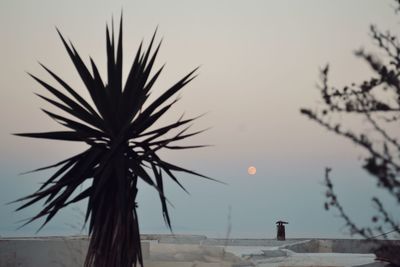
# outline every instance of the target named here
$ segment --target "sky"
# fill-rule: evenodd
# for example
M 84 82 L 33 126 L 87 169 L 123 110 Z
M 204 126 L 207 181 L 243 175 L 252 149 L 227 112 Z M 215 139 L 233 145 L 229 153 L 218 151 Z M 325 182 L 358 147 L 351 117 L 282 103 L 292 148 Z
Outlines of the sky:
M 182 182 L 189 191 L 190 196 L 171 183 L 166 184 L 166 194 L 174 206 L 170 210 L 174 233 L 190 233 L 225 237 L 230 224 L 232 229 L 229 235 L 233 237 L 274 238 L 276 220 L 288 220 L 287 237 L 346 237 L 347 233 L 343 222 L 334 211 L 324 212 L 324 167 L 333 167 L 332 177 L 342 202 L 357 223 L 368 223 L 373 210 L 370 198 L 376 195 L 386 197 L 384 193 L 376 189 L 374 180 L 360 168 L 364 152 L 348 141 L 328 132 L 300 114 L 299 109 L 303 107 L 317 107 L 320 101 L 317 88 L 319 69 L 327 63 L 331 66 L 331 81 L 338 86 L 370 77 L 371 73 L 364 63 L 353 56 L 353 50 L 362 47 L 377 51 L 368 33 L 370 23 L 396 32 L 400 18 L 395 16 L 390 0 L 271 0 L 135 1 L 60 0 L 20 1 L 2 0 L 0 4 L 0 73 L 0 136 L 0 236 L 33 236 L 40 225 L 36 223 L 18 230 L 19 221 L 35 214 L 40 205 L 17 213 L 13 211 L 17 206 L 5 204 L 36 190 L 51 172 L 23 175 L 19 173 L 63 159 L 84 149 L 84 145 L 78 144 L 19 138 L 10 134 L 17 132 L 29 132 L 61 129 L 41 112 L 39 108 L 47 106 L 33 92 L 45 92 L 26 72 L 33 73 L 47 81 L 53 82 L 40 67 L 38 62 L 43 63 L 66 80 L 84 96 L 88 96 L 59 40 L 55 27 L 73 42 L 86 63 L 91 55 L 100 68 L 101 73 L 105 75 L 105 24 L 111 22 L 111 17 L 118 21 L 122 9 L 124 21 L 125 74 L 141 40 L 148 42 L 157 26 L 159 39 L 164 38 L 157 65 L 167 65 L 154 91 L 154 97 L 195 67 L 200 65 L 199 76 L 181 92 L 182 99 L 162 122 L 176 120 L 184 111 L 188 116 L 208 113 L 195 124 L 195 129 L 212 128 L 206 132 L 192 139 L 189 143 L 212 144 L 212 147 L 182 152 L 163 151 L 163 156 L 174 162 L 228 183 L 223 185 L 188 175 L 180 175 Z M 169 233 L 162 218 L 157 191 L 141 183 L 138 199 L 140 224 L 143 233 Z M 37 235 L 63 235 L 80 233 L 86 203 L 83 202 L 62 212 Z M 257 166 L 257 174 L 249 177 L 247 169 L 251 165 Z M 388 210 L 396 212 L 395 204 L 386 199 Z

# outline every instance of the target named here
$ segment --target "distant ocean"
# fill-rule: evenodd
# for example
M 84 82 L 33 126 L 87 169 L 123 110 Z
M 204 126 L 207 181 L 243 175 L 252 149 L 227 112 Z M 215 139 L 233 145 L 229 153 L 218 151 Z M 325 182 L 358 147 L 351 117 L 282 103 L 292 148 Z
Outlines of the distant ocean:
M 86 235 L 88 230 L 75 229 L 69 229 L 65 227 L 46 227 L 36 234 L 37 228 L 28 226 L 20 229 L 16 229 L 0 228 L 0 237 L 29 237 L 52 236 L 63 236 Z M 180 228 L 176 226 L 173 230 L 173 234 L 180 234 L 201 235 L 214 238 L 262 238 L 271 239 L 275 238 L 275 234 L 268 234 L 259 232 L 241 231 L 236 231 L 229 234 L 226 232 L 221 232 L 210 230 L 205 230 L 191 229 L 184 227 Z M 287 237 L 290 238 L 352 238 L 351 236 L 343 234 L 344 235 L 327 235 L 311 233 L 292 233 L 287 230 Z M 172 234 L 167 227 L 154 229 L 147 229 L 145 228 L 141 229 L 141 234 Z

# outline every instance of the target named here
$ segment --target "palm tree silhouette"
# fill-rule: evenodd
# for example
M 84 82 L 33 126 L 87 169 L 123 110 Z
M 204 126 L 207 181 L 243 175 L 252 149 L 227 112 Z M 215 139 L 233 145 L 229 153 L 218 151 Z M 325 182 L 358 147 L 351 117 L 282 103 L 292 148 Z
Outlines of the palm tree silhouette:
M 85 222 L 89 222 L 90 242 L 84 266 L 108 267 L 112 266 L 125 267 L 143 263 L 141 251 L 139 226 L 136 209 L 137 183 L 141 179 L 156 189 L 160 198 L 163 216 L 167 225 L 172 228 L 162 181 L 166 175 L 186 191 L 176 177 L 174 172 L 184 172 L 209 179 L 213 179 L 163 160 L 157 155 L 160 149 L 182 149 L 202 147 L 203 146 L 179 146 L 174 143 L 202 132 L 188 132 L 189 125 L 195 118 L 185 119 L 181 118 L 175 122 L 155 129 L 149 130 L 179 99 L 170 99 L 195 77 L 196 68 L 164 92 L 151 103 L 147 104 L 151 89 L 162 71 L 164 66 L 151 75 L 161 42 L 153 49 L 156 32 L 145 50 L 141 42 L 124 85 L 122 79 L 123 50 L 122 45 L 122 14 L 117 44 L 115 42 L 113 26 L 111 34 L 106 26 L 107 70 L 107 83 L 103 81 L 93 60 L 90 57 L 91 73 L 79 55 L 72 43 L 68 43 L 57 29 L 59 35 L 94 104 L 90 104 L 63 80 L 44 65 L 41 66 L 56 80 L 63 90 L 57 89 L 30 73 L 35 80 L 52 94 L 55 100 L 39 94 L 38 96 L 67 114 L 71 119 L 43 109 L 44 113 L 68 129 L 63 131 L 15 134 L 19 136 L 69 141 L 83 142 L 90 146 L 85 151 L 52 165 L 34 170 L 35 171 L 58 167 L 57 171 L 34 193 L 16 201 L 25 201 L 17 210 L 25 208 L 44 199 L 43 209 L 35 216 L 28 220 L 26 224 L 43 217 L 44 222 L 39 230 L 45 225 L 63 208 L 70 204 L 88 198 Z M 77 188 L 86 181 L 90 181 L 92 185 L 77 194 L 73 195 Z

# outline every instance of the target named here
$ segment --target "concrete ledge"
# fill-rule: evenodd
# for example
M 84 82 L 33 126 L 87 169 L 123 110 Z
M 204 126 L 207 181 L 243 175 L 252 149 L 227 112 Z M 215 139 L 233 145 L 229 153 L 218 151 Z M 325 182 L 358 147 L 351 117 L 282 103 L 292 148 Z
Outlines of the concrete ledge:
M 385 244 L 400 245 L 400 240 L 382 241 L 372 241 L 356 239 L 310 239 L 312 240 L 307 240 L 282 246 L 282 248 L 288 249 L 298 253 L 354 253 L 365 254 L 374 253 L 376 249 Z
M 262 250 L 263 254 L 263 256 L 268 258 L 277 257 L 287 257 L 289 254 L 287 250 L 282 249 L 279 249 L 275 250 Z

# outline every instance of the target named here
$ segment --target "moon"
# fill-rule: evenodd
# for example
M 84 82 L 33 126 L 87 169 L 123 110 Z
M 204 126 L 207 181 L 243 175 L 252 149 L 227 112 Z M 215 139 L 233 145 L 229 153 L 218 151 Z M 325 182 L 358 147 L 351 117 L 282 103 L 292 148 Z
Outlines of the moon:
M 255 175 L 257 171 L 256 167 L 252 166 L 249 166 L 247 171 L 249 175 Z

